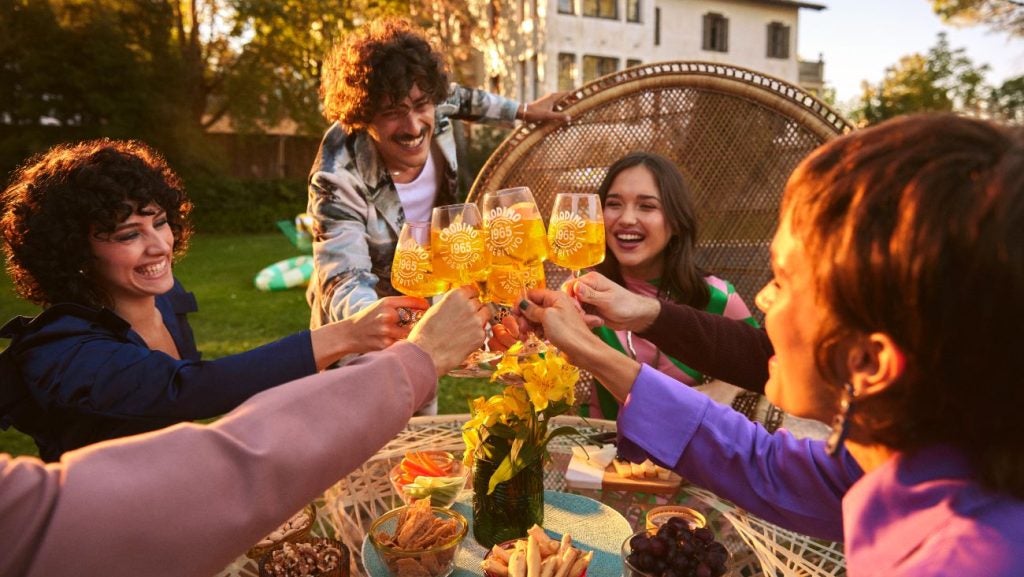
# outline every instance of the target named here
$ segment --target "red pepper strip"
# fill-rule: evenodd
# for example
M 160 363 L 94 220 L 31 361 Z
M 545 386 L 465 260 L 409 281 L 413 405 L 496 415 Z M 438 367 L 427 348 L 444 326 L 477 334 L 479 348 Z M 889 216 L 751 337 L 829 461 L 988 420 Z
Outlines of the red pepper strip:
M 422 471 L 421 475 L 433 477 L 446 476 L 446 472 L 430 457 L 430 454 L 422 452 L 411 452 L 406 454 L 405 461 L 416 465 L 408 469 Z
M 413 479 L 417 476 L 432 476 L 428 471 L 417 462 L 415 462 L 406 457 L 401 464 L 401 469 L 403 476 L 412 477 Z
M 406 457 L 411 460 L 423 471 L 425 476 L 439 476 L 441 473 L 434 462 L 425 454 L 418 452 L 410 454 Z

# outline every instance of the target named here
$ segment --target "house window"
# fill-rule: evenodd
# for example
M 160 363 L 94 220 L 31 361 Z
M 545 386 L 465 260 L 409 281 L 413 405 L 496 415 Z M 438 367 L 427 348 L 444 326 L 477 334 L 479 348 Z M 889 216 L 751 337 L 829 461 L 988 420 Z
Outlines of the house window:
M 618 58 L 587 55 L 583 55 L 583 82 L 586 83 L 602 76 L 616 72 L 618 68 Z
M 660 6 L 655 8 L 654 25 L 654 45 L 659 46 L 661 43 L 661 10 Z
M 617 8 L 618 0 L 583 0 L 583 16 L 611 19 L 618 19 Z
M 642 61 L 639 59 L 627 59 L 626 63 L 626 67 L 628 68 L 641 65 Z
M 722 52 L 728 52 L 728 19 L 722 15 L 717 13 L 708 13 L 703 16 L 703 41 L 702 46 L 703 50 Z
M 558 53 L 558 91 L 570 91 L 575 89 L 575 79 L 577 75 L 577 66 L 575 54 L 567 53 Z
M 570 15 L 575 14 L 575 0 L 558 0 L 558 6 L 557 4 L 558 13 L 563 14 L 568 14 Z
M 774 58 L 789 59 L 790 27 L 778 22 L 771 22 L 767 28 L 767 57 Z
M 641 7 L 641 0 L 626 0 L 626 18 L 628 22 L 637 23 L 641 22 L 641 17 L 640 13 Z

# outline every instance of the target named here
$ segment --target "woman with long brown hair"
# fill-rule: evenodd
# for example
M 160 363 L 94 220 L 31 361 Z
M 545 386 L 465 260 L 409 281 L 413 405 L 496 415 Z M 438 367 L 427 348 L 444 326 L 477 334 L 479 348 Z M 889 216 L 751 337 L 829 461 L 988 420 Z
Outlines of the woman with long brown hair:
M 595 270 L 634 293 L 684 305 L 757 326 L 748 308 L 731 283 L 703 270 L 695 261 L 698 225 L 690 190 L 680 170 L 667 158 L 648 152 L 634 152 L 623 157 L 611 165 L 598 191 L 603 207 L 607 249 L 605 259 Z M 705 375 L 670 354 L 656 344 L 628 330 L 616 330 L 603 326 L 595 330 L 602 340 L 621 352 L 650 365 L 687 385 L 700 384 Z M 597 382 L 589 401 L 583 408 L 586 415 L 614 419 L 620 406 L 607 390 Z

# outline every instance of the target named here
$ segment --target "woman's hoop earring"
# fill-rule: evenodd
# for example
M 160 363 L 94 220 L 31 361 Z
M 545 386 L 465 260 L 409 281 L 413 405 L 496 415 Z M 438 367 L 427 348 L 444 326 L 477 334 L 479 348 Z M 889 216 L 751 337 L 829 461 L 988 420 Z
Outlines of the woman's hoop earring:
M 850 421 L 854 413 L 854 403 L 856 396 L 855 391 L 851 383 L 847 382 L 843 384 L 843 393 L 840 403 L 840 409 L 833 419 L 831 431 L 826 443 L 826 451 L 831 456 L 836 456 L 840 448 L 848 433 Z

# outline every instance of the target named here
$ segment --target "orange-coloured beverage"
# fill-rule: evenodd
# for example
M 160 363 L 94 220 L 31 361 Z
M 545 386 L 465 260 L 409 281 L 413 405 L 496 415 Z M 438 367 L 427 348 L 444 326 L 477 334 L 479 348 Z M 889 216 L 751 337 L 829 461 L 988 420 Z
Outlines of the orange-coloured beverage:
M 443 229 L 431 231 L 432 261 L 433 271 L 436 278 L 446 280 L 455 285 L 464 285 L 474 282 L 481 282 L 486 279 L 490 266 L 490 255 L 486 249 L 486 236 L 483 230 L 461 223 L 455 223 Z
M 545 284 L 545 275 L 542 261 L 536 261 L 533 265 L 524 267 L 517 265 L 502 265 L 492 264 L 486 284 L 486 292 L 485 299 L 506 306 L 514 306 L 522 300 L 524 291 L 534 288 L 543 288 Z
M 586 221 L 575 216 L 563 219 L 553 219 L 548 231 L 549 253 L 550 260 L 560 266 L 575 271 L 597 265 L 604 260 L 605 252 L 605 232 L 603 222 L 595 221 Z
M 412 249 L 400 249 L 396 250 L 391 273 L 392 286 L 398 291 L 406 295 L 427 298 L 440 294 L 448 290 L 450 282 L 438 278 L 433 274 L 430 254 L 419 248 Z
M 547 257 L 547 249 L 546 234 L 542 218 L 532 209 L 529 217 L 522 217 L 522 213 L 512 212 L 517 207 L 510 207 L 502 212 L 496 211 L 497 217 L 488 221 L 488 247 L 492 255 L 492 262 L 496 264 L 510 265 L 516 263 L 531 263 L 535 261 L 544 261 Z

